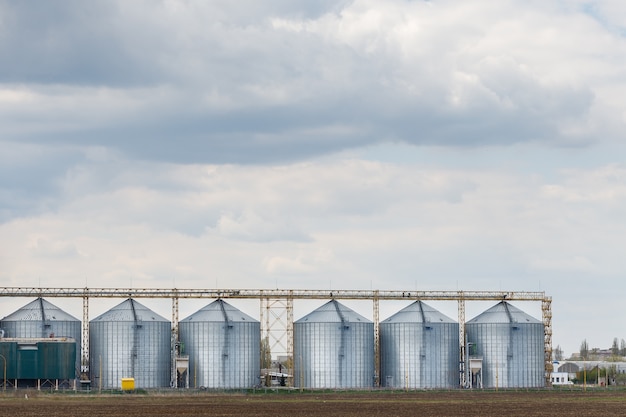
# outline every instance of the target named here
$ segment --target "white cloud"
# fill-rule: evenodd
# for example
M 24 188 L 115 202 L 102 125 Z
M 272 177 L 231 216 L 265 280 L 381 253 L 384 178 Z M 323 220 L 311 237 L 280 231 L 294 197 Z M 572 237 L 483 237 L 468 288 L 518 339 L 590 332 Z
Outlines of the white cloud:
M 249 209 L 243 212 L 240 216 L 236 217 L 231 214 L 225 214 L 221 215 L 217 223 L 216 229 L 219 234 L 228 238 L 247 240 L 260 242 L 278 240 L 308 240 L 308 236 L 304 235 L 291 225 L 282 222 L 277 224 L 262 218 Z
M 592 273 L 597 272 L 597 269 L 590 260 L 582 256 L 577 256 L 570 259 L 541 259 L 531 260 L 531 266 L 533 269 L 564 272 Z
M 331 161 L 270 167 L 200 166 L 183 167 L 154 164 L 133 167 L 120 162 L 119 173 L 104 181 L 97 165 L 86 167 L 65 178 L 62 188 L 66 190 L 55 213 L 13 220 L 2 225 L 4 244 L 12 243 L 15 259 L 26 261 L 34 248 L 47 251 L 47 262 L 60 263 L 72 251 L 107 273 L 109 264 L 130 272 L 153 268 L 154 253 L 164 271 L 167 264 L 199 272 L 194 263 L 204 264 L 204 254 L 196 260 L 188 254 L 199 251 L 234 251 L 218 260 L 221 267 L 238 276 L 241 263 L 235 259 L 253 254 L 244 270 L 262 275 L 292 269 L 314 276 L 318 273 L 381 276 L 385 270 L 393 271 L 396 265 L 404 265 L 397 282 L 408 279 L 411 267 L 436 273 L 438 265 L 461 250 L 463 259 L 474 257 L 495 265 L 511 262 L 533 268 L 555 265 L 562 259 L 586 259 L 591 265 L 606 262 L 602 247 L 619 245 L 621 225 L 612 222 L 626 203 L 624 168 L 614 165 L 564 174 L 560 181 L 547 183 L 535 177 L 490 170 L 448 170 L 340 159 Z M 462 264 L 446 265 L 449 274 L 464 275 Z M 500 251 L 506 259 L 492 260 L 489 248 Z M 582 205 L 569 194 L 604 197 L 585 199 Z M 319 253 L 333 253 L 319 265 Z M 611 277 L 611 266 L 596 271 Z M 478 271 L 490 271 L 487 266 L 472 265 Z M 599 219 L 591 215 L 599 212 L 607 214 Z M 45 266 L 40 273 L 56 267 Z M 212 255 L 206 261 L 217 262 Z M 373 265 L 364 270 L 362 264 Z M 154 172 L 157 178 L 147 179 Z
M 45 237 L 37 237 L 31 245 L 32 254 L 34 258 L 48 257 L 61 258 L 71 258 L 81 256 L 77 249 L 75 244 L 71 242 L 61 240 L 51 241 Z
M 265 266 L 269 274 L 285 275 L 298 274 L 309 274 L 315 271 L 315 268 L 311 265 L 306 264 L 300 256 L 294 259 L 279 256 L 275 256 L 265 260 Z
M 573 203 L 601 203 L 610 204 L 613 202 L 618 204 L 626 198 L 626 170 L 620 166 L 614 165 L 609 165 L 593 171 L 569 170 L 563 173 L 567 180 L 564 184 L 552 185 L 545 185 L 544 192 L 548 197 L 560 199 L 566 202 Z M 603 185 L 598 187 L 599 183 Z

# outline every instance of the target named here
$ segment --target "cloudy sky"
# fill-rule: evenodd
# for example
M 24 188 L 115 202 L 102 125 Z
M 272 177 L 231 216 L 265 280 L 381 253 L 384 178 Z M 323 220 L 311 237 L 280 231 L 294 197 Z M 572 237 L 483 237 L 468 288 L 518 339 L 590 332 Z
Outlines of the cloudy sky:
M 621 1 L 410 1 L 396 0 L 374 1 L 79 1 L 19 2 L 0 0 L 0 278 L 2 286 L 249 288 L 544 291 L 553 297 L 554 344 L 572 354 L 586 337 L 591 347 L 609 348 L 614 337 L 626 338 L 622 307 L 625 295 L 626 209 L 626 4 Z M 2 300 L 1 317 L 31 300 Z M 517 307 L 541 318 L 539 305 L 517 302 Z M 432 304 L 455 318 L 456 306 Z M 468 305 L 468 320 L 485 308 Z M 370 306 L 359 312 L 371 318 Z

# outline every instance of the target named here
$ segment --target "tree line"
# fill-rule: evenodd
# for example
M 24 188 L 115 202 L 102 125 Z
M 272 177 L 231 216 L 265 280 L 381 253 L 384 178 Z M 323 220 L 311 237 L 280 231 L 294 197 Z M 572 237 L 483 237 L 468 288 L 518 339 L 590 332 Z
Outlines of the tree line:
M 610 350 L 610 355 L 607 359 L 606 354 L 600 355 L 600 348 L 590 348 L 587 340 L 583 339 L 580 346 L 579 352 L 575 352 L 570 356 L 569 360 L 612 360 L 616 361 L 621 360 L 626 356 L 626 340 L 622 338 L 620 341 L 616 336 L 613 340 Z M 553 360 L 560 361 L 565 359 L 563 351 L 559 344 L 557 345 L 553 351 Z

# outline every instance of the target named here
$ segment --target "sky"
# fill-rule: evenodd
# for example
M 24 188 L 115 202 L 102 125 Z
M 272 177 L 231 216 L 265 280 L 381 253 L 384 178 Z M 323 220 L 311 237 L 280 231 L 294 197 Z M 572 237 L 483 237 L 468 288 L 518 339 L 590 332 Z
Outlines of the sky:
M 568 355 L 577 351 L 585 338 L 591 347 L 609 348 L 614 338 L 626 339 L 622 307 L 626 291 L 626 216 L 626 3 L 619 1 L 449 1 L 445 0 L 325 1 L 79 1 L 19 2 L 0 0 L 0 237 L 0 286 L 52 287 L 445 290 L 544 291 L 553 298 L 553 343 Z M 0 318 L 32 300 L 0 299 Z M 81 317 L 80 300 L 50 300 L 77 317 Z M 512 304 L 541 319 L 540 304 L 521 302 Z M 181 318 L 209 301 L 181 303 Z M 443 312 L 456 318 L 456 304 L 432 303 Z M 491 304 L 467 305 L 468 320 Z M 256 307 L 233 300 L 233 304 L 258 318 Z M 382 319 L 403 307 L 389 304 L 380 308 Z M 355 310 L 371 319 L 371 306 L 354 303 Z M 296 319 L 315 305 L 296 306 Z M 118 302 L 100 302 L 101 313 Z M 168 305 L 158 312 L 168 318 Z

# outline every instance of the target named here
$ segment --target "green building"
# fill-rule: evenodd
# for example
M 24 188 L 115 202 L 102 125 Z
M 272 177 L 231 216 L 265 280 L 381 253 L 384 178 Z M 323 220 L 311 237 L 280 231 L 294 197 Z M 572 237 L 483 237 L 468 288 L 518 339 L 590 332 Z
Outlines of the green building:
M 48 386 L 57 388 L 61 385 L 70 385 L 75 378 L 76 348 L 76 341 L 71 338 L 48 338 L 44 339 L 26 338 L 1 338 L 0 343 L 0 383 L 15 387 L 35 387 L 39 388 Z

